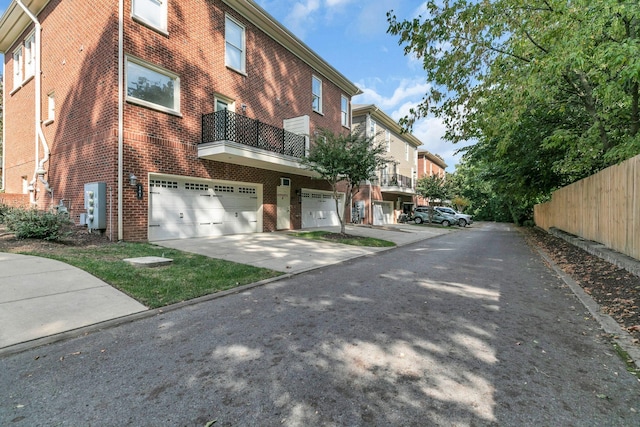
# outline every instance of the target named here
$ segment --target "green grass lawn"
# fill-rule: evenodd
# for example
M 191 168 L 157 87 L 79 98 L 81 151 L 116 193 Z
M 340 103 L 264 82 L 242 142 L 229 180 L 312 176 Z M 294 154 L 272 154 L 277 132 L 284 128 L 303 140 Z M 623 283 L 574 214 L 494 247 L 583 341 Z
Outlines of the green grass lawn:
M 290 233 L 294 236 L 314 240 L 318 240 L 344 244 L 356 246 L 377 247 L 392 247 L 397 245 L 393 242 L 374 238 L 349 235 L 342 235 L 338 233 L 334 233 L 327 231 L 318 230 L 318 231 Z
M 86 271 L 127 294 L 146 306 L 152 308 L 160 307 L 281 275 L 280 272 L 222 260 L 214 259 L 204 256 L 161 247 L 146 243 L 125 243 L 121 242 L 102 246 L 84 247 L 67 247 L 52 253 L 44 251 L 30 252 L 24 254 L 52 258 L 69 264 Z M 126 259 L 146 256 L 166 257 L 174 260 L 171 265 L 151 268 L 135 267 L 122 260 Z

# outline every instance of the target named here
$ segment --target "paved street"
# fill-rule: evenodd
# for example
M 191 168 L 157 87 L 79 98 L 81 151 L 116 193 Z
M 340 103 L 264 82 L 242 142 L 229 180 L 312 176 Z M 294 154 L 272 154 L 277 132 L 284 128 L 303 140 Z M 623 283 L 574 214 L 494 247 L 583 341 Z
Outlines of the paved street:
M 0 359 L 0 425 L 33 426 L 202 426 L 216 419 L 215 426 L 406 426 L 457 425 L 640 426 L 640 382 L 628 373 L 599 327 L 567 287 L 524 242 L 522 236 L 507 225 L 489 224 L 474 227 L 299 275 L 238 294 L 220 298 Z

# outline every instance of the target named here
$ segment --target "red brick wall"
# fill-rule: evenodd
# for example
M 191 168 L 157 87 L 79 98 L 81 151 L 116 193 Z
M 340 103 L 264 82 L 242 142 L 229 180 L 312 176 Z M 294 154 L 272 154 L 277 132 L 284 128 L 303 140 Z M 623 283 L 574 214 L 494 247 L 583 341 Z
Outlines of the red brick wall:
M 221 2 L 206 0 L 169 1 L 168 35 L 161 34 L 131 19 L 131 0 L 124 0 L 125 53 L 171 71 L 180 77 L 181 93 L 181 117 L 128 103 L 124 105 L 124 200 L 123 236 L 125 240 L 146 240 L 148 196 L 141 202 L 126 182 L 129 173 L 135 173 L 146 190 L 148 172 L 260 183 L 264 183 L 264 231 L 275 230 L 276 188 L 282 173 L 197 159 L 197 146 L 201 138 L 201 115 L 214 111 L 214 94 L 218 93 L 235 100 L 237 113 L 245 103 L 247 116 L 282 128 L 282 119 L 306 115 L 311 118 L 311 133 L 320 126 L 341 133 L 340 114 L 341 90 Z M 77 221 L 83 209 L 83 189 L 86 182 L 105 181 L 108 189 L 108 235 L 117 236 L 118 159 L 117 116 L 117 18 L 117 2 L 96 2 L 52 0 L 38 17 L 42 24 L 42 119 L 47 120 L 47 93 L 55 92 L 56 120 L 43 128 L 52 155 L 45 167 L 53 193 L 48 195 L 38 183 L 38 207 L 45 208 L 63 198 L 70 206 L 71 217 Z M 12 95 L 6 93 L 6 191 L 13 193 L 22 192 L 22 175 L 32 179 L 35 168 L 34 85 L 33 80 Z M 247 46 L 246 75 L 229 69 L 224 64 L 224 39 L 225 11 L 246 26 Z M 311 78 L 314 73 L 323 80 L 323 115 L 311 111 Z M 292 180 L 292 200 L 296 202 L 295 189 L 302 187 L 328 189 L 323 182 L 288 174 Z M 292 203 L 292 226 L 300 227 L 299 204 Z M 12 49 L 5 56 L 5 70 L 13 70 Z M 5 86 L 10 91 L 13 86 L 12 75 L 8 73 Z M 18 40 L 23 42 L 31 28 Z

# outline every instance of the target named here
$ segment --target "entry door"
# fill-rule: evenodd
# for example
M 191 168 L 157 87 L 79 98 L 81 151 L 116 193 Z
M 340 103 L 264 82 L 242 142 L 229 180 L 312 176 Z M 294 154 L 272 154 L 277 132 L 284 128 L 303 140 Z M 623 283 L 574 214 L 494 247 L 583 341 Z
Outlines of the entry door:
M 277 187 L 277 229 L 291 229 L 290 212 L 290 185 L 281 185 Z M 282 184 L 288 184 L 287 182 Z

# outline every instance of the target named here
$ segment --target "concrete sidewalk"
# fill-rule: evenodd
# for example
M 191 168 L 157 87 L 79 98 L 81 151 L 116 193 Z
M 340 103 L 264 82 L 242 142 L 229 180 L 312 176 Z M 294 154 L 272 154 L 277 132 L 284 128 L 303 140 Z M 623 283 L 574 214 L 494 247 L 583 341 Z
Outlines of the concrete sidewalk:
M 141 312 L 146 311 L 146 307 L 92 275 L 62 262 L 44 258 L 6 253 L 0 253 L 0 341 L 0 354 L 13 346 Z M 289 232 L 274 232 L 154 242 L 158 245 L 217 258 L 295 274 L 392 248 L 368 248 L 296 238 Z M 348 234 L 380 238 L 402 245 L 451 232 L 456 229 L 421 227 L 406 225 L 395 225 L 386 227 L 347 226 Z M 324 230 L 338 232 L 340 227 L 331 227 Z
M 119 291 L 86 272 L 61 262 L 51 259 L 7 253 L 0 253 L 0 329 L 0 348 L 83 327 L 146 310 L 146 307 Z

